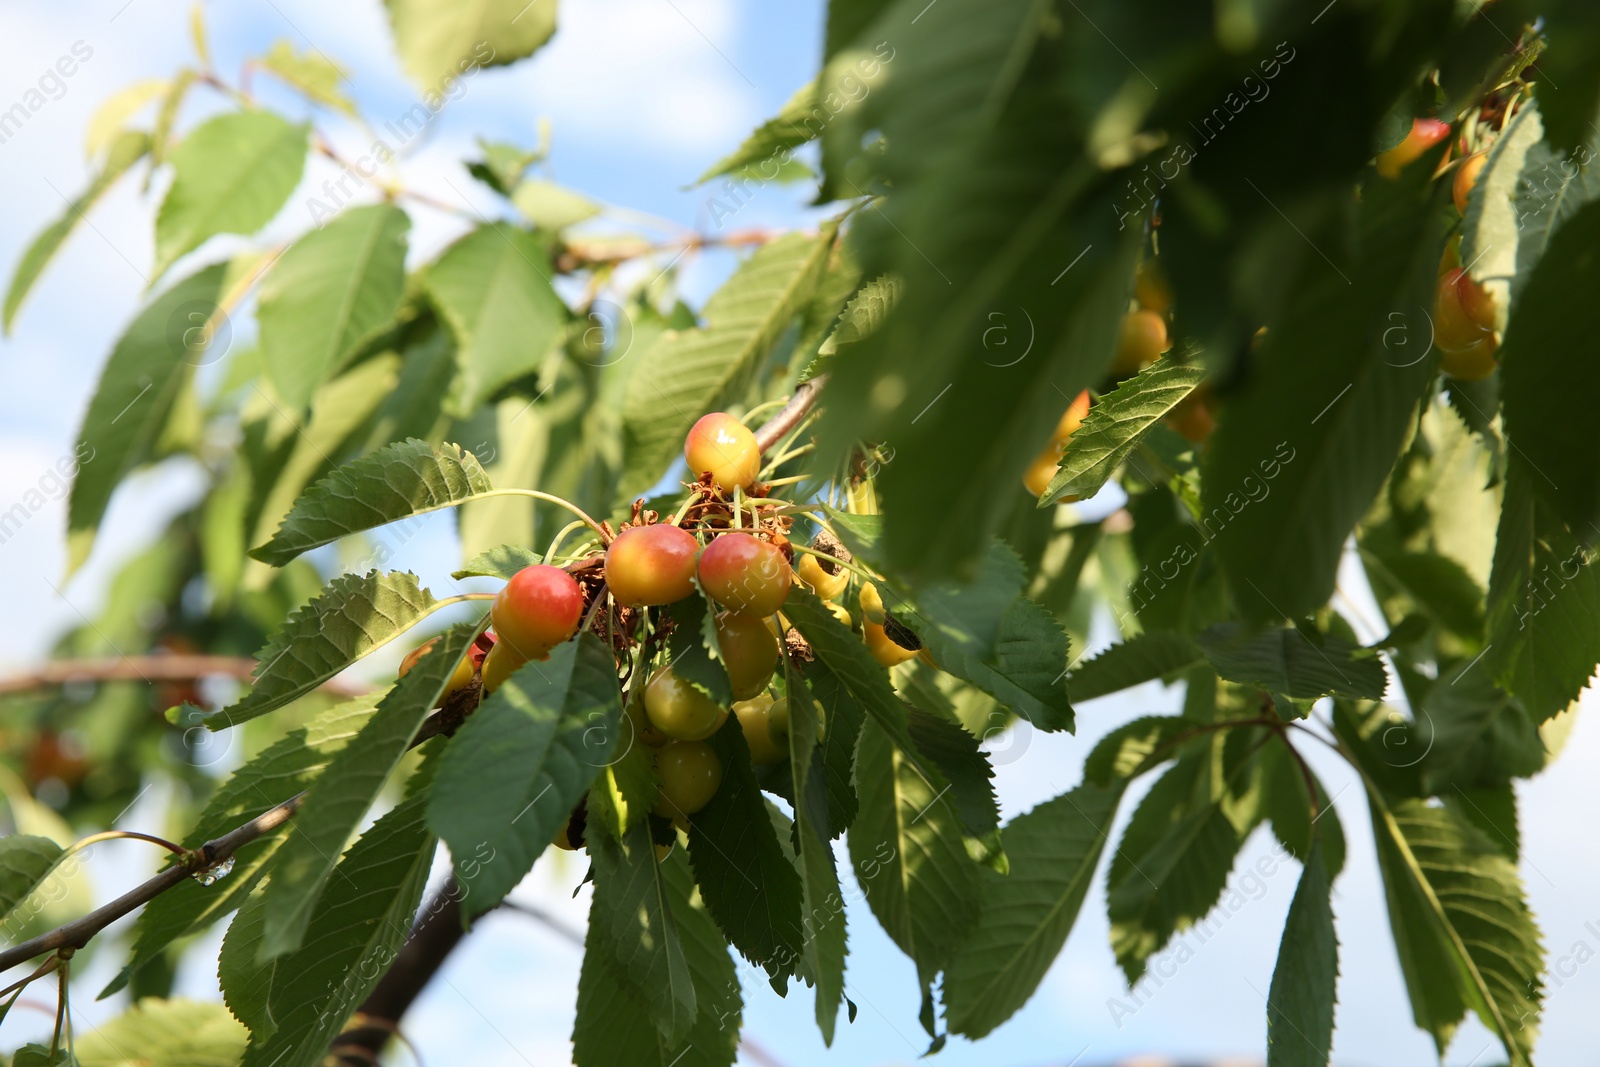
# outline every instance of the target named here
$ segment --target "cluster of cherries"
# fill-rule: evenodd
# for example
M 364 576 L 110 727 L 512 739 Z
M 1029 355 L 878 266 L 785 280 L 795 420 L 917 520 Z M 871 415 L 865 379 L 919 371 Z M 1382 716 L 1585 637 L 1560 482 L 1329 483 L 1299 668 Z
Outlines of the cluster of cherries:
M 606 547 L 603 566 L 605 588 L 617 606 L 639 610 L 675 604 L 703 590 L 720 608 L 713 617 L 717 646 L 734 696 L 729 708 L 664 664 L 632 690 L 626 711 L 636 739 L 652 748 L 659 788 L 654 813 L 686 828 L 685 817 L 701 810 L 719 790 L 724 770 L 708 739 L 736 714 L 755 765 L 778 763 L 789 757 L 789 702 L 768 692 L 782 652 L 781 639 L 790 627 L 780 612 L 796 580 L 811 588 L 849 626 L 851 616 L 835 602 L 849 584 L 849 553 L 828 535 L 818 535 L 824 558 L 805 553 L 791 568 L 787 542 L 757 520 L 759 497 L 748 497 L 751 527 L 724 530 L 701 524 L 706 543 L 682 525 L 651 521 L 653 512 L 624 527 Z M 492 628 L 466 653 L 447 686 L 444 699 L 480 676 L 483 692 L 493 692 L 523 663 L 547 658 L 552 648 L 578 634 L 587 605 L 584 587 L 565 568 L 535 563 L 516 572 L 494 599 L 491 611 Z M 715 413 L 701 417 L 686 436 L 685 457 L 704 492 L 720 498 L 754 487 L 761 467 L 761 449 L 753 433 L 731 414 Z M 885 612 L 875 586 L 862 584 L 863 638 L 877 661 L 889 666 L 918 655 L 919 642 Z M 555 842 L 565 848 L 582 847 L 583 805 Z M 410 653 L 400 667 L 402 676 L 428 651 L 432 640 Z
M 1473 382 L 1488 377 L 1498 366 L 1497 308 L 1494 296 L 1468 274 L 1459 262 L 1459 240 L 1452 242 L 1441 262 L 1436 289 L 1433 321 L 1435 341 L 1441 351 L 1441 368 L 1452 377 Z M 1378 156 L 1377 169 L 1385 177 L 1396 177 L 1402 169 L 1451 135 L 1451 124 L 1434 119 L 1417 119 L 1401 143 Z M 1469 197 L 1487 161 L 1487 148 L 1467 154 L 1465 140 L 1457 146 L 1462 154 L 1452 163 L 1449 155 L 1440 163 L 1441 173 L 1453 165 L 1452 197 L 1458 212 L 1465 216 Z

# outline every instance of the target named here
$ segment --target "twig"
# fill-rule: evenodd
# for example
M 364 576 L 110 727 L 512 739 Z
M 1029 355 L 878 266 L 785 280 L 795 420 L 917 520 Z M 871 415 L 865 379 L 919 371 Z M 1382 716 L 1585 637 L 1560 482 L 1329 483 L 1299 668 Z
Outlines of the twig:
M 49 661 L 34 671 L 0 680 L 0 696 L 77 682 L 133 681 L 162 682 L 192 681 L 211 676 L 225 676 L 249 682 L 257 665 L 255 658 L 213 655 L 160 654 L 90 659 L 68 659 Z M 329 680 L 321 688 L 340 696 L 351 697 L 363 692 L 342 683 Z
M 200 871 L 212 867 L 233 856 L 238 849 L 275 829 L 292 817 L 305 798 L 302 792 L 227 833 L 206 843 L 191 854 L 196 859 L 164 870 L 129 892 L 88 914 L 51 931 L 0 952 L 0 972 L 52 950 L 81 948 L 104 928 Z
M 820 375 L 798 386 L 787 404 L 755 432 L 756 441 L 762 452 L 766 452 L 805 417 L 809 413 L 826 381 L 827 375 Z

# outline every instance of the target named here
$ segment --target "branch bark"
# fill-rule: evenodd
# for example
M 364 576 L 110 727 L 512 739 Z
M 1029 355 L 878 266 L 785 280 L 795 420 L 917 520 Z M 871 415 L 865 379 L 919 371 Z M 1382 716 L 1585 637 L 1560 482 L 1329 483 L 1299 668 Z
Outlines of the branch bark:
M 397 1033 L 399 1022 L 466 933 L 462 920 L 461 901 L 464 896 L 453 875 L 436 896 L 424 907 L 407 940 L 389 968 L 344 1029 L 329 1046 L 332 1059 L 339 1064 L 373 1064 L 390 1037 Z
M 33 671 L 0 680 L 0 696 L 82 681 L 94 682 L 113 681 L 178 682 L 220 675 L 250 681 L 258 661 L 251 657 L 204 655 L 161 654 L 90 659 L 68 659 L 49 661 Z M 360 691 L 343 684 L 330 681 L 321 688 L 343 696 L 357 696 Z
M 755 432 L 757 444 L 763 453 L 767 452 L 809 413 L 827 379 L 827 375 L 820 375 L 798 386 L 786 405 Z

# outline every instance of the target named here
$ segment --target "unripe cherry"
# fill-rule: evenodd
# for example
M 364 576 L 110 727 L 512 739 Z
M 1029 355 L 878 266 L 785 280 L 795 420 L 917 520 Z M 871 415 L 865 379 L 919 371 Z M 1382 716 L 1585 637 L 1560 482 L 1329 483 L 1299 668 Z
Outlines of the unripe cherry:
M 497 641 L 484 658 L 481 669 L 482 686 L 485 693 L 491 693 L 498 689 L 509 675 L 525 664 L 529 658 L 520 656 L 506 641 Z
M 1481 341 L 1491 331 L 1480 319 L 1487 308 L 1489 320 L 1492 325 L 1492 299 L 1460 268 L 1453 268 L 1440 275 L 1437 283 L 1434 316 L 1435 338 L 1442 350 L 1462 349 Z
M 816 557 L 809 554 L 802 554 L 794 568 L 796 576 L 820 598 L 824 600 L 833 600 L 841 594 L 848 584 L 850 575 L 841 565 L 835 574 L 829 574 Z
M 698 741 L 676 741 L 658 750 L 655 757 L 655 765 L 661 788 L 653 811 L 658 815 L 673 819 L 698 812 L 708 804 L 720 787 L 723 771 L 720 761 L 710 746 Z
M 687 435 L 684 451 L 691 474 L 695 476 L 710 471 L 714 485 L 731 492 L 734 487 L 747 488 L 758 478 L 761 462 L 761 450 L 752 431 L 728 413 L 715 412 L 704 416 L 697 421 Z
M 1487 153 L 1481 151 L 1469 156 L 1461 162 L 1456 172 L 1452 185 L 1452 198 L 1459 211 L 1464 215 L 1470 194 L 1486 162 Z
M 582 590 L 574 579 L 562 569 L 544 564 L 535 564 L 518 571 L 496 597 L 490 612 L 498 638 L 497 647 L 508 644 L 525 659 L 544 659 L 552 647 L 570 638 L 576 633 L 584 607 Z
M 605 560 L 605 576 L 608 589 L 619 603 L 634 607 L 664 605 L 684 599 L 694 592 L 693 580 L 699 544 L 693 535 L 679 527 L 667 523 L 623 529 L 607 549 Z
M 650 722 L 666 736 L 680 740 L 697 741 L 713 734 L 726 719 L 728 712 L 700 690 L 664 666 L 657 671 L 647 684 L 644 695 L 645 708 Z
M 470 683 L 474 674 L 474 664 L 470 650 L 462 656 L 439 698 L 436 706 L 441 706 L 450 696 Z M 404 678 L 416 664 L 436 646 L 438 640 L 435 636 L 405 655 L 398 669 L 397 677 Z
M 862 585 L 858 595 L 858 602 L 866 623 L 881 626 L 885 618 L 885 609 L 880 595 L 874 583 L 867 582 Z
M 1139 310 L 1126 313 L 1120 326 L 1116 356 L 1112 366 L 1112 373 L 1119 377 L 1133 374 L 1153 362 L 1171 346 L 1165 321 L 1156 311 Z
M 733 712 L 738 719 L 754 764 L 759 766 L 781 763 L 789 757 L 786 739 L 780 744 L 778 736 L 770 727 L 770 712 L 775 702 L 771 695 L 763 694 L 752 699 L 734 703 Z
M 1084 389 L 1072 402 L 1061 417 L 1052 435 L 1050 444 L 1038 453 L 1025 471 L 1023 477 L 1023 484 L 1030 494 L 1037 497 L 1043 494 L 1058 471 L 1064 445 L 1070 437 L 1082 424 L 1088 413 L 1090 405 L 1090 394 Z M 1075 496 L 1065 498 L 1068 502 L 1076 500 Z
M 761 617 L 726 611 L 716 615 L 713 621 L 719 650 L 736 700 L 749 699 L 764 691 L 773 676 L 779 656 L 778 642 Z
M 1173 302 L 1172 292 L 1157 259 L 1151 258 L 1142 261 L 1137 269 L 1135 280 L 1135 298 L 1142 308 L 1163 315 L 1171 309 Z
M 698 569 L 701 585 L 710 596 L 727 609 L 762 617 L 775 613 L 787 598 L 791 585 L 791 568 L 782 553 L 773 545 L 745 533 L 728 533 L 717 537 L 701 552 Z

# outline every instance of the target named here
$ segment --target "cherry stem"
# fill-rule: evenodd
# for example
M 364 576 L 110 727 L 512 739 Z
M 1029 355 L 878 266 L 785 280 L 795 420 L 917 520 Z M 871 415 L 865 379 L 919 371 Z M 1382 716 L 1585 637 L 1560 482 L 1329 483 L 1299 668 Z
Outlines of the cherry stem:
M 604 545 L 609 545 L 613 539 L 612 535 L 589 515 L 576 505 L 562 497 L 532 489 L 509 488 L 493 490 L 476 495 L 474 499 L 514 496 L 526 497 L 554 504 L 567 510 L 596 532 Z
M 180 845 L 160 837 L 135 831 L 117 830 L 110 830 L 91 835 L 76 842 L 62 856 L 79 851 L 102 841 L 121 839 L 138 840 L 157 845 L 174 854 L 183 855 L 188 851 Z
M 569 534 L 586 523 L 582 520 L 575 520 L 564 527 L 557 533 L 550 543 L 543 560 L 547 563 L 555 558 L 557 549 Z

